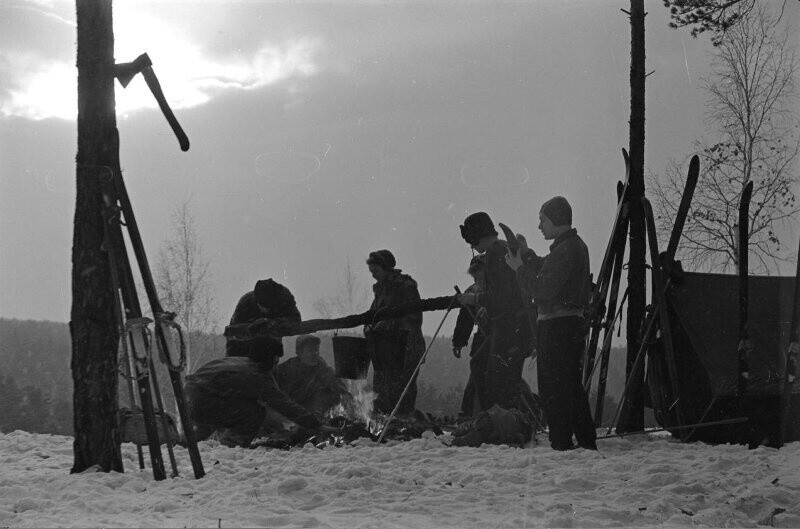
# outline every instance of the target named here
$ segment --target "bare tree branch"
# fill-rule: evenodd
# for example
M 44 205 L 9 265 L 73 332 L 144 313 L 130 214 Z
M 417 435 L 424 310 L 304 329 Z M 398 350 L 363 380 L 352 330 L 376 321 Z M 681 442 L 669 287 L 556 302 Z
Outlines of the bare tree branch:
M 171 231 L 169 238 L 163 243 L 159 253 L 155 274 L 158 290 L 161 295 L 164 308 L 177 314 L 176 319 L 183 329 L 188 342 L 187 371 L 191 372 L 193 368 L 202 364 L 203 357 L 208 353 L 207 348 L 194 347 L 201 334 L 215 332 L 218 321 L 210 274 L 210 262 L 205 259 L 201 242 L 196 230 L 194 218 L 188 199 L 173 208 Z
M 728 271 L 736 265 L 736 229 L 738 203 L 744 186 L 750 181 L 754 182 L 749 225 L 750 249 L 757 272 L 776 272 L 780 262 L 786 261 L 779 234 L 800 211 L 794 191 L 799 180 L 796 168 L 800 148 L 799 121 L 794 109 L 797 101 L 795 78 L 800 67 L 792 40 L 792 27 L 779 32 L 775 19 L 765 6 L 747 0 L 739 2 L 704 2 L 698 1 L 666 2 L 684 9 L 700 9 L 701 5 L 714 4 L 719 10 L 737 8 L 736 25 L 728 26 L 718 37 L 716 54 L 710 76 L 704 80 L 703 87 L 708 95 L 707 123 L 712 132 L 694 143 L 701 158 L 702 172 L 685 228 L 679 255 L 699 269 Z M 682 165 L 671 161 L 662 175 L 650 175 L 651 189 L 655 190 L 654 207 L 658 213 L 660 233 L 668 234 L 681 197 L 684 181 Z

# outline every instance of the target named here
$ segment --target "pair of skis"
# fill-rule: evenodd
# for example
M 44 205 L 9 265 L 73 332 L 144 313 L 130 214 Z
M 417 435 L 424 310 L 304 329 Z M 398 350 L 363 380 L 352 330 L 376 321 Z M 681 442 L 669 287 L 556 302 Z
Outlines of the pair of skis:
M 589 325 L 589 338 L 584 356 L 583 377 L 584 388 L 588 392 L 594 372 L 599 365 L 600 370 L 599 374 L 594 419 L 596 428 L 600 426 L 602 422 L 608 370 L 613 332 L 621 311 L 617 310 L 620 283 L 624 260 L 629 223 L 628 190 L 630 167 L 629 154 L 622 148 L 622 153 L 625 165 L 625 181 L 617 183 L 617 208 L 610 238 L 603 258 L 590 304 Z M 601 331 L 604 333 L 598 361 L 597 348 Z
M 665 295 L 672 282 L 671 270 L 699 176 L 699 157 L 695 155 L 691 159 L 683 192 L 666 250 L 662 255 L 659 251 L 655 223 L 651 204 L 647 198 L 642 198 L 651 264 L 652 292 L 653 309 L 645 319 L 644 330 L 632 369 L 608 432 L 615 426 L 622 408 L 638 372 L 643 369 L 645 353 L 650 347 L 650 342 L 658 329 L 660 332 L 670 385 L 670 405 L 668 409 L 674 409 L 682 439 L 685 438 L 682 406 L 680 400 L 679 382 L 668 309 Z M 668 272 L 665 278 L 664 265 Z
M 157 379 L 152 352 L 153 335 L 147 326 L 152 320 L 143 316 L 132 269 L 121 227 L 126 226 L 155 322 L 155 342 L 160 354 L 160 359 L 167 365 L 180 420 L 195 476 L 199 479 L 205 475 L 196 440 L 186 408 L 181 372 L 185 367 L 185 348 L 180 327 L 174 320 L 175 315 L 164 311 L 159 300 L 138 227 L 117 158 L 113 167 L 107 166 L 100 179 L 105 247 L 108 255 L 115 302 L 115 313 L 120 332 L 122 350 L 124 358 L 123 373 L 129 380 L 129 393 L 132 407 L 140 406 L 143 415 L 154 479 L 163 480 L 166 476 L 160 445 L 158 425 L 156 421 L 160 418 L 174 476 L 178 475 L 169 426 Z M 177 138 L 183 151 L 189 150 L 189 141 L 166 101 L 147 54 L 142 54 L 134 62 L 115 65 L 114 74 L 124 88 L 140 72 L 143 76 Z M 119 152 L 119 136 L 116 129 L 110 140 L 114 152 Z M 140 468 L 145 468 L 141 446 L 137 446 Z
M 199 479 L 205 474 L 196 441 L 186 409 L 181 373 L 185 366 L 185 351 L 182 334 L 172 314 L 166 313 L 160 305 L 132 207 L 120 172 L 110 168 L 101 185 L 104 206 L 105 236 L 115 294 L 117 319 L 121 330 L 121 342 L 124 359 L 123 373 L 135 381 L 136 395 L 143 414 L 154 479 L 159 480 L 166 478 L 157 421 L 160 417 L 174 477 L 178 474 L 164 406 L 158 384 L 152 352 L 153 338 L 163 361 L 167 365 L 172 387 L 195 477 Z M 156 317 L 154 338 L 148 326 L 153 321 L 143 316 L 121 226 L 127 228 L 153 315 Z M 143 458 L 140 450 L 140 467 L 143 467 Z M 130 405 L 137 405 L 134 397 Z M 132 388 L 129 395 L 135 396 Z

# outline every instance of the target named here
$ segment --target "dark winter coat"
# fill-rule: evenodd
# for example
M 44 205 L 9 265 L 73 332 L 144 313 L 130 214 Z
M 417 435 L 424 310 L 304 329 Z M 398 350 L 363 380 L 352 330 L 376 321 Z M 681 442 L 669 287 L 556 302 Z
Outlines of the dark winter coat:
M 274 409 L 291 420 L 307 428 L 315 428 L 319 426 L 319 422 L 312 412 L 292 400 L 281 390 L 268 366 L 245 357 L 228 357 L 208 362 L 186 377 L 186 391 L 192 411 L 193 420 L 203 424 L 213 426 L 212 421 L 203 420 L 207 417 L 220 417 L 219 411 L 228 411 L 230 416 L 234 414 L 239 403 L 254 403 L 263 407 L 268 406 Z M 234 428 L 227 424 L 220 424 L 220 427 Z
M 487 353 L 485 376 L 476 376 L 474 380 L 481 406 L 485 410 L 496 404 L 505 408 L 518 406 L 523 362 L 532 349 L 532 331 L 528 314 L 526 314 L 520 289 L 515 273 L 506 263 L 507 242 L 496 240 L 485 253 L 484 269 L 485 289 L 476 296 L 477 305 L 486 309 L 490 325 L 486 345 Z
M 494 319 L 514 315 L 522 314 L 523 308 L 523 302 L 518 283 L 513 270 L 508 267 L 505 260 L 508 246 L 505 241 L 497 240 L 485 253 L 484 266 L 485 290 L 477 295 L 477 304 L 486 308 L 489 319 Z
M 285 293 L 268 308 L 266 312 L 261 310 L 255 299 L 255 295 L 253 291 L 248 292 L 241 297 L 235 308 L 230 325 L 245 323 L 251 323 L 259 319 L 266 318 L 296 322 L 301 321 L 301 317 L 294 298 L 286 288 Z M 246 342 L 239 341 L 228 338 L 226 345 L 226 356 L 249 356 L 256 358 L 266 350 L 279 356 L 283 354 L 282 346 L 279 341 L 266 338 L 260 341 Z
M 403 414 L 413 412 L 416 404 L 417 386 L 415 372 L 417 365 L 425 350 L 425 343 L 422 333 L 422 313 L 418 312 L 399 318 L 381 321 L 364 327 L 364 334 L 368 341 L 374 337 L 373 333 L 379 331 L 408 330 L 403 369 L 399 371 L 385 370 L 375 370 L 373 378 L 373 390 L 377 395 L 374 405 L 378 412 L 388 414 L 393 410 L 407 384 L 409 388 L 398 408 L 398 413 Z M 376 282 L 373 287 L 374 297 L 370 310 L 377 310 L 419 300 L 420 298 L 416 282 L 409 276 L 394 268 L 384 280 Z
M 369 310 L 378 310 L 384 307 L 390 307 L 421 300 L 416 281 L 408 275 L 403 273 L 398 269 L 393 269 L 388 277 L 381 281 L 377 282 L 373 285 L 374 299 Z M 369 332 L 383 330 L 398 330 L 403 329 L 408 331 L 408 337 L 406 351 L 406 366 L 412 363 L 414 367 L 424 352 L 425 345 L 422 333 L 422 324 L 423 318 L 422 313 L 418 312 L 399 318 L 381 321 L 364 327 L 365 336 L 369 337 Z
M 281 390 L 295 402 L 319 414 L 326 412 L 341 402 L 343 396 L 347 395 L 348 391 L 343 382 L 336 377 L 334 371 L 321 358 L 317 365 L 311 366 L 303 364 L 299 357 L 292 357 L 275 368 L 275 378 Z
M 476 307 L 462 307 L 459 311 L 453 333 L 452 340 L 452 346 L 455 348 L 464 348 L 468 343 L 473 329 L 477 322 L 478 328 L 473 339 L 473 343 L 472 352 L 474 353 L 476 343 L 482 341 L 486 336 L 486 331 L 488 328 L 488 321 L 480 321 L 476 322 L 474 315 L 477 309 Z M 465 294 L 479 292 L 477 285 L 473 284 L 464 291 Z
M 575 229 L 571 229 L 555 239 L 550 248 L 550 254 L 545 257 L 537 256 L 532 252 L 526 256 L 526 263 L 518 269 L 517 273 L 521 282 L 531 294 L 537 307 L 539 320 L 546 320 L 558 317 L 577 316 L 582 317 L 589 301 L 591 286 L 589 255 L 586 245 Z

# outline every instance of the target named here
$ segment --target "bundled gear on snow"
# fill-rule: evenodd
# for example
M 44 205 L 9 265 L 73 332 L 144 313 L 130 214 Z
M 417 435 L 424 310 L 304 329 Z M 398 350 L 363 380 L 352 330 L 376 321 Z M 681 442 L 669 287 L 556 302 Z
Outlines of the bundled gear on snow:
M 473 420 L 463 423 L 454 433 L 453 446 L 464 446 L 477 447 L 484 443 L 491 444 L 504 444 L 521 447 L 530 441 L 533 430 L 533 425 L 529 417 L 523 412 L 515 408 L 507 409 L 494 404 L 490 409 L 480 412 Z

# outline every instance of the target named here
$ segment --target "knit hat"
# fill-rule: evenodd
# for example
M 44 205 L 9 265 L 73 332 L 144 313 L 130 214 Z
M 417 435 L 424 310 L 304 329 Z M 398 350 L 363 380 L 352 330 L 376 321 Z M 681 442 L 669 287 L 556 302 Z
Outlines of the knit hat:
M 484 212 L 478 212 L 468 216 L 460 227 L 461 234 L 465 241 L 472 246 L 476 245 L 481 238 L 486 236 L 497 235 L 497 231 L 494 229 L 494 225 L 488 214 Z
M 390 251 L 386 249 L 371 252 L 366 262 L 369 265 L 376 265 L 381 267 L 388 271 L 394 269 L 396 265 L 396 259 Z
M 566 199 L 561 196 L 556 196 L 543 204 L 540 211 L 552 222 L 554 226 L 571 226 L 572 222 L 572 208 Z
M 295 345 L 295 350 L 296 354 L 301 351 L 302 351 L 304 347 L 318 345 L 321 343 L 321 339 L 314 335 L 310 334 L 301 335 L 296 338 Z

